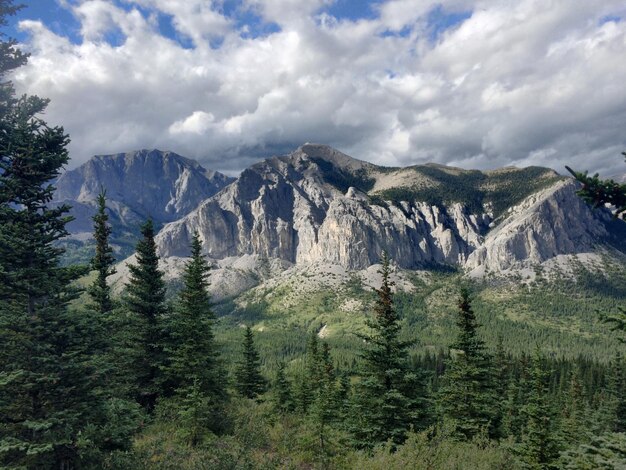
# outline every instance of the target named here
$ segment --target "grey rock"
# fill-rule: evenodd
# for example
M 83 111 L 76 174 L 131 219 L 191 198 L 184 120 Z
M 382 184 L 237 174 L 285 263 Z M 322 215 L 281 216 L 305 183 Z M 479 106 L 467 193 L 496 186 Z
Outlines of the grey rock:
M 204 200 L 220 191 L 235 179 L 218 172 L 207 170 L 195 161 L 170 152 L 155 150 L 141 150 L 133 152 L 110 155 L 97 155 L 79 167 L 62 174 L 56 182 L 55 204 L 68 204 L 73 207 L 70 214 L 76 218 L 66 226 L 74 238 L 83 238 L 82 234 L 91 232 L 93 228 L 92 216 L 95 212 L 95 200 L 102 187 L 107 190 L 107 205 L 114 230 L 114 238 L 122 239 L 132 249 L 140 224 L 151 216 L 157 226 L 179 219 L 193 210 Z
M 574 180 L 560 181 L 532 195 L 493 221 L 490 206 L 474 214 L 462 203 L 436 205 L 414 200 L 378 205 L 370 202 L 371 189 L 384 178 L 388 188 L 390 171 L 352 158 L 327 146 L 306 144 L 287 156 L 270 158 L 245 170 L 235 182 L 218 194 L 204 201 L 198 208 L 179 220 L 166 225 L 156 238 L 161 256 L 186 256 L 192 232 L 199 231 L 206 254 L 215 259 L 251 255 L 281 259 L 294 264 L 329 263 L 352 269 L 364 269 L 378 262 L 384 249 L 401 268 L 414 269 L 432 264 L 454 265 L 469 270 L 503 271 L 539 263 L 558 255 L 589 251 L 608 235 L 606 225 L 609 216 L 607 211 L 592 211 L 576 196 Z M 515 169 L 505 169 L 497 174 L 511 173 Z M 458 173 L 464 170 L 450 168 L 445 170 Z

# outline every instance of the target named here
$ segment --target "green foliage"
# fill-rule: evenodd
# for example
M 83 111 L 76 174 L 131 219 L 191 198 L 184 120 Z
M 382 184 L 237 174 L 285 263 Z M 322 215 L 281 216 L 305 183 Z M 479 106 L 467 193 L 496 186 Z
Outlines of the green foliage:
M 97 212 L 93 217 L 94 224 L 95 254 L 92 260 L 91 265 L 92 269 L 96 270 L 97 276 L 92 285 L 89 287 L 88 292 L 92 302 L 91 308 L 100 314 L 105 314 L 111 311 L 113 307 L 111 299 L 111 290 L 107 283 L 107 278 L 116 272 L 113 266 L 115 259 L 112 254 L 113 250 L 109 244 L 109 238 L 111 234 L 111 228 L 108 224 L 108 216 L 106 212 L 106 192 L 103 188 L 98 196 L 97 201 Z
M 583 185 L 578 193 L 585 201 L 597 208 L 608 204 L 612 206 L 616 209 L 615 216 L 620 218 L 626 211 L 626 184 L 619 184 L 612 180 L 602 180 L 597 173 L 592 177 L 588 176 L 588 172 L 577 172 L 566 166 L 566 169 Z M 626 151 L 622 153 L 626 158 Z
M 550 401 L 547 381 L 549 374 L 545 367 L 543 357 L 537 347 L 533 358 L 530 373 L 528 400 L 522 411 L 526 422 L 523 429 L 522 440 L 519 450 L 520 458 L 528 468 L 540 470 L 555 468 L 555 462 L 559 455 L 560 447 L 557 437 L 557 431 L 556 414 Z
M 164 331 L 163 318 L 167 310 L 165 302 L 165 284 L 163 280 L 163 274 L 158 267 L 158 259 L 154 237 L 154 228 L 152 223 L 149 219 L 142 227 L 143 239 L 138 242 L 137 247 L 136 264 L 129 265 L 130 275 L 129 283 L 126 287 L 127 293 L 125 301 L 132 319 L 130 323 L 128 343 L 129 348 L 132 352 L 132 358 L 130 375 L 134 377 L 136 399 L 148 411 L 153 410 L 157 399 L 162 393 L 162 386 L 163 379 L 160 373 L 166 364 L 164 349 L 166 342 Z
M 36 116 L 44 109 L 47 102 L 36 97 L 25 97 L 15 100 L 11 82 L 2 82 L 0 90 L 0 466 L 7 468 L 41 468 L 45 466 L 68 468 L 78 462 L 82 451 L 80 445 L 81 435 L 102 416 L 102 403 L 95 392 L 97 381 L 88 360 L 89 336 L 89 320 L 68 310 L 68 303 L 79 294 L 71 283 L 86 271 L 80 267 L 65 268 L 58 266 L 62 250 L 53 246 L 55 241 L 67 235 L 65 228 L 69 206 L 49 207 L 54 188 L 51 184 L 68 160 L 67 144 L 69 140 L 62 127 L 50 127 Z M 2 81 L 8 72 L 25 63 L 26 56 L 16 49 L 15 41 L 0 41 L 0 74 Z M 0 6 L 0 24 L 6 24 L 6 17 L 19 9 L 9 1 L 1 1 Z
M 186 265 L 182 276 L 183 287 L 179 294 L 179 300 L 177 306 L 167 320 L 168 344 L 165 349 L 167 354 L 167 364 L 164 369 L 165 380 L 178 394 L 184 397 L 191 393 L 199 393 L 213 402 L 220 402 L 226 400 L 226 376 L 215 340 L 213 330 L 214 314 L 212 310 L 208 291 L 209 283 L 207 278 L 211 269 L 201 253 L 201 243 L 198 235 L 194 234 L 191 247 L 191 259 Z
M 243 346 L 243 358 L 239 364 L 235 373 L 235 387 L 240 395 L 249 399 L 253 399 L 264 393 L 266 388 L 266 379 L 261 375 L 260 368 L 260 357 L 255 347 L 253 334 L 251 329 L 248 325 L 245 330 Z
M 622 468 L 626 468 L 626 434 L 622 433 L 614 433 L 591 437 L 591 442 L 586 442 L 574 448 L 564 452 L 559 462 L 559 468 L 566 470 L 617 470 Z
M 409 433 L 406 442 L 401 446 L 396 447 L 389 443 L 375 449 L 372 454 L 360 453 L 350 456 L 346 459 L 351 464 L 344 468 L 376 470 L 403 470 L 408 468 L 418 470 L 483 470 L 502 469 L 513 470 L 522 468 L 514 459 L 504 446 L 500 446 L 494 442 L 475 441 L 461 442 L 450 435 L 449 431 L 442 431 L 432 439 L 429 432 L 415 433 Z
M 276 410 L 280 413 L 292 412 L 295 408 L 291 383 L 287 378 L 285 374 L 285 363 L 282 362 L 278 364 L 275 380 L 272 387 L 273 395 L 273 402 Z
M 392 188 L 377 192 L 374 196 L 396 204 L 402 201 L 411 202 L 425 202 L 431 205 L 442 206 L 457 202 L 463 203 L 468 210 L 473 213 L 483 213 L 489 204 L 496 218 L 503 214 L 506 209 L 517 204 L 529 195 L 558 181 L 560 177 L 556 175 L 549 169 L 538 167 L 531 167 L 500 172 L 484 173 L 476 170 L 470 171 L 461 170 L 452 172 L 448 170 L 430 166 L 415 166 L 414 171 L 426 177 L 431 183 L 419 186 Z M 377 204 L 379 199 L 372 198 L 370 203 Z
M 457 339 L 450 347 L 457 352 L 455 356 L 446 362 L 446 370 L 443 377 L 444 386 L 440 390 L 439 404 L 441 411 L 441 418 L 449 420 L 454 423 L 454 435 L 458 438 L 469 440 L 486 432 L 493 436 L 495 432 L 494 425 L 496 420 L 497 402 L 494 387 L 494 371 L 491 356 L 487 354 L 484 342 L 477 334 L 478 325 L 476 317 L 472 309 L 469 290 L 462 288 L 457 323 L 459 331 Z
M 364 364 L 362 379 L 358 385 L 352 412 L 351 430 L 358 447 L 370 447 L 389 440 L 396 444 L 403 442 L 407 433 L 410 428 L 419 429 L 424 427 L 425 403 L 424 387 L 415 371 L 410 370 L 408 362 L 408 352 L 409 342 L 400 340 L 401 322 L 394 308 L 391 288 L 389 259 L 384 252 L 382 262 L 382 284 L 380 289 L 375 289 L 378 297 L 375 307 L 375 318 L 366 323 L 373 333 L 361 336 L 368 346 L 362 355 Z
M 26 64 L 28 58 L 28 54 L 23 53 L 18 47 L 17 41 L 2 34 L 2 39 L 0 42 L 0 118 L 6 116 L 16 104 L 14 87 L 11 81 L 6 80 L 6 76 L 16 69 Z M 8 23 L 8 17 L 15 15 L 18 11 L 22 9 L 24 5 L 14 5 L 13 0 L 0 0 L 0 27 L 5 27 Z

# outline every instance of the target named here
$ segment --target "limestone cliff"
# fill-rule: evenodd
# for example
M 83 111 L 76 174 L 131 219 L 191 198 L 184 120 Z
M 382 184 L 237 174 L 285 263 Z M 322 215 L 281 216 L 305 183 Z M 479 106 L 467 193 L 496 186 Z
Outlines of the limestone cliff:
M 217 194 L 207 199 L 186 216 L 165 226 L 156 239 L 162 256 L 186 256 L 192 232 L 198 231 L 207 254 L 215 259 L 254 254 L 298 264 L 320 262 L 340 265 L 349 269 L 364 269 L 378 261 L 385 249 L 400 267 L 411 269 L 436 264 L 456 265 L 471 270 L 501 271 L 543 262 L 557 255 L 587 252 L 595 249 L 609 234 L 607 213 L 590 210 L 575 194 L 575 183 L 559 176 L 550 169 L 532 167 L 528 169 L 508 168 L 490 172 L 471 171 L 434 165 L 399 168 L 385 168 L 351 158 L 327 146 L 307 144 L 288 155 L 270 158 L 245 170 L 237 180 Z

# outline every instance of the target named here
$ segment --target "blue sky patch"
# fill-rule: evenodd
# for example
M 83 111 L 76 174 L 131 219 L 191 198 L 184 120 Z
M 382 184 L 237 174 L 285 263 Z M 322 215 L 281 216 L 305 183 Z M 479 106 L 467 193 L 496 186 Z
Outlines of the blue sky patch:
M 82 40 L 80 33 L 80 23 L 67 8 L 62 7 L 57 0 L 21 0 L 27 6 L 10 22 L 7 33 L 21 42 L 25 42 L 28 36 L 17 28 L 18 22 L 25 19 L 40 20 L 54 33 L 68 38 L 72 43 L 79 44 Z M 222 6 L 222 13 L 233 21 L 235 27 L 241 32 L 242 37 L 251 39 L 268 36 L 281 30 L 278 24 L 264 21 L 255 9 L 243 6 L 242 0 L 225 0 Z M 357 21 L 363 19 L 374 19 L 378 17 L 378 7 L 384 0 L 368 0 L 364 1 L 348 0 L 336 0 L 321 11 L 340 20 Z M 445 31 L 460 24 L 471 16 L 472 11 L 456 12 L 448 12 L 440 5 L 429 12 L 427 19 L 428 37 L 431 42 L 436 42 Z M 156 14 L 160 34 L 178 43 L 181 47 L 189 49 L 194 47 L 193 40 L 175 29 L 171 15 L 138 6 L 132 2 L 123 2 L 113 0 L 116 5 L 128 11 L 136 7 L 145 17 Z M 123 44 L 125 37 L 118 28 L 105 33 L 103 40 L 115 47 Z M 407 37 L 413 28 L 407 26 L 399 31 L 386 31 L 381 33 L 381 37 Z M 607 16 L 601 22 L 620 21 L 621 17 Z M 221 42 L 220 38 L 212 38 L 211 47 L 219 47 Z
M 272 22 L 265 22 L 261 16 L 257 12 L 250 8 L 244 8 L 239 0 L 225 0 L 223 7 L 223 14 L 234 21 L 235 26 L 238 30 L 243 31 L 242 37 L 252 39 L 260 37 L 264 37 L 281 31 L 280 26 Z
M 322 10 L 322 12 L 326 13 L 338 19 L 346 19 L 352 21 L 357 21 L 363 19 L 374 19 L 378 17 L 377 5 L 383 4 L 382 0 L 371 0 L 367 1 L 349 0 L 335 0 L 332 4 Z
M 40 20 L 53 32 L 58 35 L 66 37 L 74 43 L 79 43 L 81 40 L 80 30 L 81 26 L 79 21 L 73 16 L 71 12 L 61 6 L 54 0 L 22 0 L 16 3 L 25 5 L 25 8 L 18 12 L 16 16 L 9 19 L 9 24 L 6 31 L 7 35 L 16 39 L 21 42 L 25 42 L 29 34 L 19 30 L 18 23 L 23 20 Z
M 459 25 L 472 16 L 472 11 L 454 12 L 448 12 L 440 5 L 439 5 L 429 12 L 427 19 L 427 25 L 429 32 L 429 40 L 432 42 L 436 42 L 444 32 Z
M 174 16 L 159 12 L 157 16 L 158 28 L 161 35 L 170 39 L 176 42 L 184 49 L 192 49 L 194 46 L 193 41 L 188 36 L 184 35 L 177 31 L 173 23 Z
M 611 22 L 619 23 L 622 19 L 620 16 L 614 15 L 606 15 L 599 20 L 599 25 L 602 25 L 606 23 Z

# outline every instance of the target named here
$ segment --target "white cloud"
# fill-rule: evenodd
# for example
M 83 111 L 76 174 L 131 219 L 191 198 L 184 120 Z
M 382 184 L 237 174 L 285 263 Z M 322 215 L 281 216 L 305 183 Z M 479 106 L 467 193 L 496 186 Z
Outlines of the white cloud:
M 376 18 L 351 21 L 320 13 L 329 1 L 247 0 L 243 6 L 282 26 L 279 32 L 251 39 L 222 10 L 221 2 L 196 0 L 125 0 L 121 7 L 105 0 L 86 0 L 71 5 L 81 24 L 82 44 L 73 44 L 34 21 L 21 23 L 31 36 L 26 46 L 32 53 L 30 61 L 14 78 L 19 90 L 52 98 L 45 117 L 52 124 L 63 124 L 72 137 L 71 152 L 74 166 L 94 154 L 148 147 L 168 148 L 202 160 L 209 168 L 239 170 L 261 155 L 292 148 L 306 141 L 329 143 L 356 157 L 382 164 L 411 164 L 434 161 L 468 167 L 488 168 L 512 164 L 550 166 L 562 172 L 564 165 L 623 174 L 620 152 L 626 149 L 626 62 L 626 21 L 607 20 L 609 15 L 626 17 L 623 1 L 611 0 L 605 2 L 517 0 L 458 0 L 443 2 L 442 12 L 472 11 L 471 17 L 433 38 L 429 35 L 428 15 L 440 2 L 413 0 L 391 0 L 380 4 Z M 196 46 L 190 49 L 160 34 L 155 13 L 171 14 L 173 27 Z M 115 48 L 104 40 L 114 28 L 124 37 Z M 223 40 L 219 48 L 209 42 L 217 37 Z

